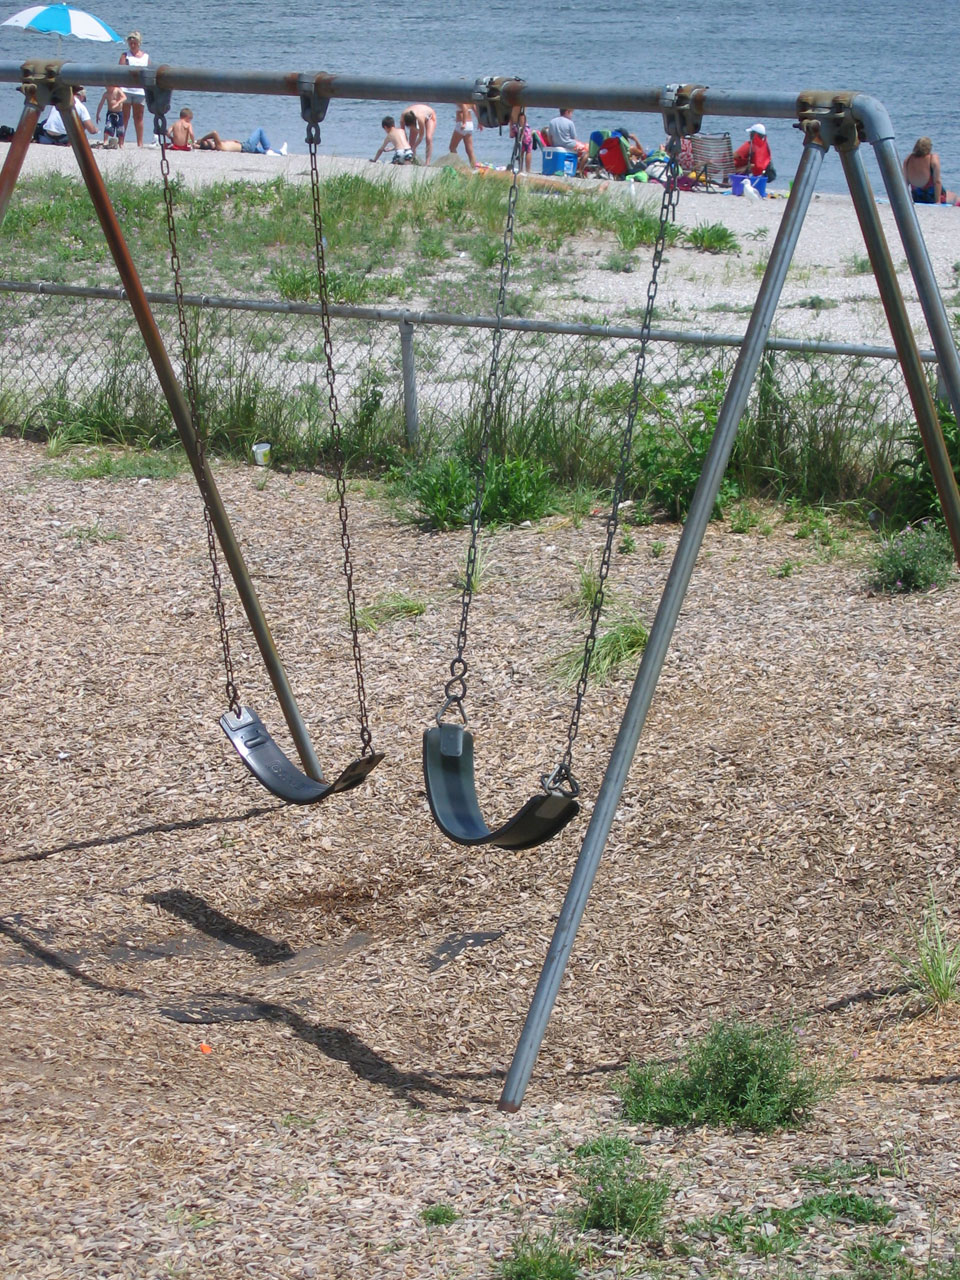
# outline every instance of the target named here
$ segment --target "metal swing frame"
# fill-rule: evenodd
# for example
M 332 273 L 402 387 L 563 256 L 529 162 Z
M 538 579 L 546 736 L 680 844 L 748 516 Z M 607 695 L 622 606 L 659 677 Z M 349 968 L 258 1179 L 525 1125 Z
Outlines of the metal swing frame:
M 937 358 L 941 383 L 953 413 L 960 419 L 960 359 L 913 204 L 902 175 L 892 124 L 884 105 L 869 94 L 814 90 L 796 93 L 724 91 L 693 85 L 606 88 L 499 80 L 498 92 L 511 106 L 552 107 L 560 100 L 572 107 L 606 109 L 620 118 L 629 113 L 680 112 L 682 133 L 695 134 L 703 116 L 791 119 L 804 135 L 802 153 L 702 471 L 539 980 L 498 1102 L 501 1110 L 515 1113 L 522 1103 L 611 828 L 753 382 L 757 374 L 789 266 L 826 152 L 832 148 L 839 153 L 958 563 L 960 559 L 960 495 L 859 147 L 866 142 L 873 148 Z M 324 97 L 379 101 L 420 100 L 456 103 L 464 99 L 463 81 L 433 81 L 288 72 L 217 72 L 204 69 L 112 67 L 109 79 L 122 86 L 295 96 L 306 90 Z M 22 85 L 27 100 L 0 174 L 0 219 L 7 206 L 37 119 L 36 81 L 56 86 L 105 83 L 103 66 L 51 63 L 0 65 L 0 81 Z M 97 168 L 72 110 L 63 117 L 92 195 L 102 186 Z M 490 78 L 475 82 L 473 101 L 486 105 Z M 114 254 L 124 282 L 137 279 L 120 266 L 126 251 L 120 239 Z M 171 383 L 171 404 L 182 394 L 170 369 L 160 385 Z M 220 537 L 232 575 L 240 552 L 228 551 Z M 193 427 L 182 413 L 187 440 Z M 196 471 L 195 449 L 187 449 Z

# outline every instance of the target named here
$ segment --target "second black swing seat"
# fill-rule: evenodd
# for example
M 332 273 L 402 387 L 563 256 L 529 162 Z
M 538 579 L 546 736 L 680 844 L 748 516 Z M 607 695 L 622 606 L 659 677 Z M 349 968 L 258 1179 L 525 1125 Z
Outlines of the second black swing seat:
M 241 707 L 238 716 L 229 711 L 220 718 L 220 725 L 250 771 L 267 790 L 287 803 L 310 804 L 321 800 L 327 795 L 347 791 L 359 785 L 384 757 L 382 753 L 372 753 L 354 760 L 331 782 L 314 780 L 296 767 L 276 743 L 256 713 L 248 707 Z
M 521 850 L 534 847 L 551 839 L 579 813 L 580 805 L 571 797 L 557 792 L 547 792 L 533 797 L 511 818 L 499 827 L 491 830 L 482 817 L 476 793 L 474 764 L 473 735 L 461 725 L 442 723 L 425 731 L 423 741 L 423 764 L 427 796 L 434 819 L 441 830 L 454 842 L 470 846 L 490 844 L 503 848 Z

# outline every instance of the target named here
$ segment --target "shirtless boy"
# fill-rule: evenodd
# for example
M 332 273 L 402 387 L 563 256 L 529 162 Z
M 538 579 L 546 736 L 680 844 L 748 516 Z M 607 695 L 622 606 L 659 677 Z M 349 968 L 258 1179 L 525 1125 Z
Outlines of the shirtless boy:
M 179 151 L 188 151 L 196 145 L 196 141 L 192 124 L 193 114 L 192 110 L 188 108 L 183 108 L 180 113 L 180 118 L 169 128 L 169 136 L 171 144 L 171 149 Z
M 455 125 L 449 148 L 451 153 L 455 153 L 462 139 L 465 152 L 472 168 L 478 167 L 474 149 L 473 136 L 475 129 L 482 129 L 476 107 L 472 102 L 456 104 Z M 476 126 L 473 120 L 476 116 Z
M 391 163 L 397 165 L 413 163 L 414 157 L 405 132 L 396 123 L 392 116 L 385 116 L 381 123 L 386 136 L 371 162 L 376 163 L 384 152 L 390 150 L 394 152 Z
M 124 131 L 122 111 L 128 97 L 120 86 L 107 86 L 102 96 L 96 112 L 96 121 L 99 125 L 101 110 L 106 106 L 106 113 L 104 125 L 104 144 L 109 149 L 123 148 L 124 143 Z
M 425 164 L 430 166 L 433 149 L 433 140 L 437 122 L 436 113 L 428 104 L 413 104 L 405 109 L 401 117 L 401 122 L 406 132 L 414 159 L 420 142 L 425 140 Z

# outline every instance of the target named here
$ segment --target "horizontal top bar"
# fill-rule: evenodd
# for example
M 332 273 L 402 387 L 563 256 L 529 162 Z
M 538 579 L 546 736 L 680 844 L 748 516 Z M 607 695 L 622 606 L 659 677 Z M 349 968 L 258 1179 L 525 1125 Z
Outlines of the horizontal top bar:
M 353 76 L 311 71 L 225 71 L 162 65 L 144 68 L 65 61 L 55 83 L 102 86 L 109 82 L 125 88 L 155 84 L 161 89 L 296 97 L 313 89 L 324 98 L 386 101 L 417 100 L 453 103 L 476 99 L 477 80 L 414 80 L 402 78 Z M 803 101 L 825 106 L 835 99 L 845 100 L 858 120 L 870 117 L 870 134 L 886 135 L 886 110 L 870 95 L 842 90 L 799 90 L 795 92 L 743 92 L 695 86 L 695 105 L 703 115 L 796 119 Z M 508 76 L 503 90 L 508 101 L 521 100 L 526 106 L 601 109 L 617 113 L 659 113 L 673 105 L 677 85 L 618 87 L 525 82 Z M 0 63 L 0 82 L 21 84 L 24 63 Z M 40 59 L 49 66 L 56 60 Z

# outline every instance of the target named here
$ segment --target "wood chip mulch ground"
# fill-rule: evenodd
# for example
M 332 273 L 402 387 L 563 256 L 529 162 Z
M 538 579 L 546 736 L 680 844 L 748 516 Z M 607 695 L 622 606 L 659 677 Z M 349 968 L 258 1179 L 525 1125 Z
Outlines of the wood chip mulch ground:
M 891 952 L 908 950 L 931 882 L 955 938 L 958 918 L 958 586 L 916 597 L 880 598 L 866 593 L 857 536 L 827 557 L 774 516 L 770 536 L 711 525 L 523 1111 L 508 1118 L 495 1108 L 629 692 L 630 674 L 588 697 L 576 759 L 587 812 L 548 847 L 521 854 L 454 847 L 428 821 L 419 743 L 438 706 L 458 620 L 463 534 L 425 535 L 397 521 L 377 495 L 350 493 L 358 602 L 401 591 L 426 603 L 424 616 L 391 623 L 363 640 L 374 743 L 388 755 L 363 788 L 308 809 L 286 808 L 257 788 L 221 734 L 222 680 L 200 509 L 192 480 L 73 479 L 37 445 L 0 439 L 0 625 L 4 727 L 0 779 L 0 963 L 4 976 L 0 1085 L 0 1274 L 40 1280 L 110 1277 L 489 1277 L 523 1231 L 570 1233 L 573 1147 L 601 1132 L 627 1132 L 674 1183 L 661 1245 L 595 1241 L 582 1274 L 852 1274 L 848 1251 L 864 1229 L 814 1228 L 788 1259 L 736 1254 L 716 1240 L 681 1258 L 673 1245 L 693 1218 L 795 1203 L 805 1166 L 874 1160 L 884 1171 L 868 1189 L 896 1211 L 882 1231 L 914 1265 L 951 1260 L 960 1220 L 960 1017 L 922 1012 L 908 995 L 883 995 L 903 981 Z M 533 792 L 562 749 L 570 698 L 551 681 L 550 659 L 581 638 L 583 622 L 566 602 L 603 533 L 600 517 L 507 530 L 492 537 L 470 632 L 471 714 L 483 807 L 500 820 Z M 217 476 L 324 766 L 333 773 L 356 755 L 358 733 L 331 480 L 219 466 Z M 679 1132 L 621 1125 L 613 1082 L 629 1059 L 670 1060 L 720 1016 L 795 1023 L 815 1060 L 843 1070 L 841 1088 L 799 1133 Z M 636 551 L 615 557 L 612 594 L 652 618 L 680 532 L 674 525 L 635 529 Z M 284 742 L 280 717 L 231 588 L 227 600 L 241 692 Z M 421 1210 L 440 1201 L 459 1215 L 449 1226 L 427 1226 Z

